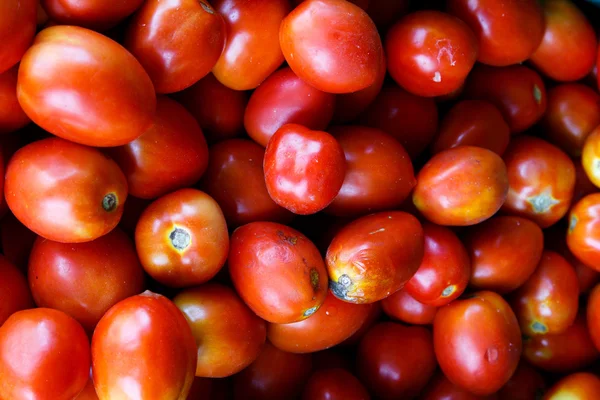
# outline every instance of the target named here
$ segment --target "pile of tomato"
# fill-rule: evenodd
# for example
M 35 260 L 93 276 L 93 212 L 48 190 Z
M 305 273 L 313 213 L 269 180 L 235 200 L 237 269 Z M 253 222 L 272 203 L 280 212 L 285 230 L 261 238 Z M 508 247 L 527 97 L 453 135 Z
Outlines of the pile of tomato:
M 0 400 L 363 400 L 367 399 L 480 400 L 600 400 L 600 98 L 598 77 L 600 8 L 582 0 L 209 0 L 0 0 L 0 351 Z

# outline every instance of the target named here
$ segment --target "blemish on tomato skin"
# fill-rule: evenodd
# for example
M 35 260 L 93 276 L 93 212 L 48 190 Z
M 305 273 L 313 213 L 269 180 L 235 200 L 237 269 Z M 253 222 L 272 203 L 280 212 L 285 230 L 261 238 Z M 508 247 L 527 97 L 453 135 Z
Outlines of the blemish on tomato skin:
M 294 236 L 287 236 L 283 231 L 279 230 L 277 232 L 277 236 L 282 240 L 291 244 L 292 245 L 296 245 L 298 241 L 298 238 Z
M 338 298 L 346 301 L 355 303 L 356 299 L 350 296 L 349 295 L 349 290 L 353 283 L 351 279 L 348 275 L 344 274 L 339 277 L 337 282 L 333 280 L 330 280 L 329 284 L 331 292 Z
M 311 268 L 309 275 L 310 275 L 310 282 L 314 292 L 318 292 L 320 288 L 320 275 L 316 268 Z

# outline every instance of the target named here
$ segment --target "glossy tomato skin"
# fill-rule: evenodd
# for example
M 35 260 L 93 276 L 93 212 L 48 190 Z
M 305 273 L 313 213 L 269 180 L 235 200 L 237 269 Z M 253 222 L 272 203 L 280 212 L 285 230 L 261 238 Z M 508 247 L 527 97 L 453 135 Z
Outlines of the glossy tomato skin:
M 335 235 L 327 251 L 326 260 L 330 281 L 330 288 L 334 295 L 344 301 L 359 304 L 372 303 L 380 300 L 401 289 L 417 270 L 423 259 L 424 253 L 424 233 L 420 223 L 413 215 L 399 211 L 391 211 L 372 214 L 355 220 L 344 227 Z
M 364 386 L 356 377 L 346 370 L 338 368 L 315 371 L 307 383 L 303 391 L 302 400 L 325 400 L 334 399 L 357 400 L 370 400 L 369 394 Z
M 562 398 L 575 398 L 579 400 L 592 400 L 598 398 L 600 395 L 600 378 L 592 373 L 578 372 L 565 377 L 559 381 L 544 395 L 543 400 L 559 400 Z
M 101 400 L 128 397 L 127 388 L 121 384 L 124 379 L 138 389 L 138 396 L 147 400 L 164 399 L 185 400 L 193 381 L 197 358 L 196 346 L 194 337 L 186 319 L 176 306 L 164 296 L 147 291 L 139 295 L 127 298 L 113 306 L 102 318 L 97 326 L 92 339 L 93 378 L 98 396 Z M 126 334 L 114 334 L 121 332 Z
M 142 266 L 155 280 L 172 287 L 188 287 L 206 282 L 215 276 L 225 263 L 229 249 L 229 238 L 226 222 L 222 212 L 216 201 L 206 193 L 195 189 L 185 188 L 168 194 L 156 200 L 144 210 L 136 227 L 135 240 L 137 250 Z
M 415 299 L 405 288 L 396 292 L 382 300 L 381 303 L 382 308 L 386 315 L 393 319 L 412 325 L 428 325 L 432 324 L 438 309 L 437 307 L 422 303 Z
M 51 20 L 61 25 L 75 25 L 97 30 L 105 30 L 112 27 L 131 14 L 142 5 L 143 0 L 126 0 L 113 4 L 109 7 L 101 0 L 88 0 L 84 1 L 70 0 L 41 0 L 44 9 L 47 13 Z
M 590 267 L 600 272 L 600 249 L 598 245 L 597 239 L 600 235 L 600 193 L 594 193 L 584 197 L 572 207 L 569 217 L 569 227 L 567 233 L 567 244 L 571 252 L 580 260 Z
M 0 134 L 5 134 L 14 132 L 28 125 L 31 121 L 25 113 L 19 103 L 17 97 L 17 86 L 18 66 L 15 66 L 0 74 Z
M 545 379 L 537 370 L 527 363 L 522 361 L 509 381 L 498 391 L 499 400 L 532 400 L 540 398 L 547 389 L 547 385 Z
M 32 296 L 26 278 L 21 271 L 6 258 L 0 255 L 0 328 L 10 316 L 18 311 L 28 309 L 34 307 Z
M 503 157 L 508 171 L 510 189 L 502 210 L 509 214 L 525 217 L 531 219 L 543 228 L 547 228 L 560 220 L 568 211 L 574 193 L 575 179 L 575 167 L 573 161 L 559 148 L 541 139 L 529 136 L 523 136 L 512 140 L 506 152 Z
M 62 138 L 90 146 L 103 147 L 124 145 L 138 137 L 151 125 L 156 106 L 156 97 L 151 80 L 140 63 L 120 45 L 107 37 L 88 29 L 72 26 L 55 26 L 44 30 L 37 35 L 34 43 L 24 56 L 19 68 L 17 90 L 18 100 L 26 114 L 38 125 L 47 131 Z
M 154 124 L 138 138 L 123 146 L 111 148 L 108 152 L 121 168 L 127 177 L 129 193 L 134 196 L 145 199 L 152 199 L 176 190 L 193 185 L 203 176 L 208 164 L 208 147 L 202 131 L 195 120 L 185 108 L 175 101 L 165 97 L 158 97 L 157 102 L 157 111 L 154 118 Z
M 588 299 L 587 310 L 587 323 L 589 331 L 590 336 L 596 347 L 600 352 L 600 283 L 592 290 Z
M 581 163 L 587 177 L 597 189 L 600 185 L 600 128 L 596 126 L 587 137 L 583 145 Z
M 90 367 L 90 350 L 89 341 L 82 327 L 72 318 L 60 311 L 45 308 L 17 311 L 0 328 L 0 396 L 4 399 L 23 399 L 27 398 L 63 400 L 73 399 L 84 387 L 88 379 Z
M 385 48 L 387 56 L 387 70 L 396 83 L 408 91 L 419 96 L 429 97 L 446 95 L 458 89 L 462 84 L 474 65 L 478 54 L 478 43 L 473 31 L 462 21 L 455 17 L 439 11 L 428 10 L 414 12 L 402 18 L 391 27 L 387 34 L 385 41 Z
M 210 2 L 213 7 L 225 20 L 227 38 L 225 47 L 212 71 L 216 78 L 227 87 L 236 90 L 247 90 L 256 88 L 281 65 L 284 59 L 279 43 L 279 28 L 284 18 L 290 10 L 289 0 L 214 0 Z
M 3 39 L 2 49 L 0 51 L 0 73 L 4 72 L 19 62 L 33 40 L 36 31 L 37 17 L 37 1 L 33 0 L 20 0 L 4 2 L 0 6 L 0 14 L 2 17 L 0 20 L 0 35 Z
M 477 395 L 489 395 L 499 390 L 509 379 L 517 368 L 522 348 L 522 342 L 518 322 L 508 303 L 497 294 L 487 291 L 480 291 L 460 300 L 456 300 L 450 304 L 439 309 L 434 321 L 433 331 L 435 351 L 440 366 L 444 374 L 455 384 Z
M 503 160 L 495 153 L 487 149 L 471 146 L 462 146 L 449 149 L 437 154 L 430 159 L 417 175 L 417 184 L 412 195 L 413 202 L 417 209 L 430 221 L 439 225 L 469 226 L 479 223 L 491 217 L 500 209 L 506 198 L 508 191 L 508 177 Z
M 107 158 L 98 150 L 57 138 L 49 138 L 34 142 L 20 149 L 11 159 L 6 169 L 5 196 L 9 207 L 14 215 L 27 227 L 39 235 L 54 241 L 72 243 L 91 241 L 111 231 L 119 222 L 127 196 L 127 182 L 123 173 L 115 162 Z
M 230 275 L 236 289 L 246 304 L 260 317 L 271 323 L 288 323 L 297 322 L 307 318 L 314 314 L 324 302 L 328 289 L 328 278 L 324 262 L 317 248 L 309 239 L 299 232 L 289 227 L 280 224 L 268 222 L 253 222 L 236 229 L 232 235 L 228 264 Z

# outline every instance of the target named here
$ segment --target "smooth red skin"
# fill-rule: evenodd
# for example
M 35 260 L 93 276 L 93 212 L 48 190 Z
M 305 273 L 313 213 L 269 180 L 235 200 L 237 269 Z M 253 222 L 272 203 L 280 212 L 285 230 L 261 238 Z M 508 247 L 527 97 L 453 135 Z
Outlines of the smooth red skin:
M 216 144 L 210 147 L 208 167 L 200 183 L 200 187 L 215 199 L 221 207 L 230 229 L 252 222 L 261 221 L 269 221 L 285 223 L 290 222 L 293 214 L 275 203 L 268 193 L 264 177 L 263 162 L 265 151 L 261 146 L 249 140 L 243 139 L 231 139 Z
M 289 0 L 212 0 L 211 4 L 216 11 L 224 17 L 226 28 L 226 45 L 212 71 L 216 78 L 224 85 L 235 90 L 247 90 L 256 88 L 282 64 L 284 59 L 279 43 L 279 28 L 282 21 L 290 10 Z
M 544 237 L 541 228 L 533 222 L 525 218 L 510 216 L 496 216 L 484 222 L 468 229 L 463 239 L 471 259 L 471 274 L 469 286 L 478 290 L 490 290 L 500 294 L 511 292 L 521 286 L 533 273 L 538 265 L 541 258 L 544 246 Z
M 599 169 L 600 151 L 600 126 L 595 128 L 594 128 L 585 140 L 582 151 L 581 158 L 581 164 L 587 177 L 596 187 L 596 192 L 600 186 L 600 173 Z
M 324 261 L 315 245 L 300 232 L 281 224 L 269 222 L 253 222 L 236 229 L 231 236 L 231 244 L 228 262 L 229 271 L 234 286 L 245 303 L 260 317 L 269 322 L 283 324 L 301 321 L 314 314 L 324 302 L 328 292 L 328 279 Z
M 590 336 L 597 349 L 600 351 L 600 283 L 592 290 L 588 299 L 587 308 L 587 322 Z
M 543 400 L 559 400 L 562 398 L 572 398 L 580 400 L 593 400 L 600 397 L 600 378 L 592 373 L 579 372 L 567 376 L 563 378 L 550 388 L 543 398 Z
M 373 326 L 378 323 L 383 314 L 382 306 L 382 301 L 378 302 L 372 303 L 373 305 L 367 318 L 363 323 L 361 327 L 351 336 L 339 345 L 338 349 L 342 349 L 356 347 L 362 339 Z
M 313 364 L 311 354 L 295 354 L 282 351 L 267 342 L 258 358 L 247 368 L 233 378 L 234 400 L 269 400 L 292 399 L 300 395 L 301 391 L 311 374 Z
M 206 193 L 195 189 L 185 188 L 168 194 L 157 199 L 144 210 L 136 226 L 135 240 L 138 256 L 145 271 L 157 281 L 171 287 L 187 287 L 197 285 L 208 281 L 216 275 L 225 263 L 229 249 L 229 237 L 226 222 L 218 203 Z M 186 247 L 179 249 L 175 247 L 170 237 L 176 229 L 182 229 L 190 235 L 190 240 Z
M 375 305 L 369 304 L 353 304 L 340 300 L 329 291 L 322 306 L 310 317 L 302 321 L 289 324 L 268 324 L 268 340 L 275 346 L 284 351 L 295 353 L 311 353 L 335 346 L 347 339 L 360 329 L 369 316 Z
M 372 327 L 359 343 L 357 358 L 357 369 L 358 375 L 363 383 L 376 398 L 383 399 L 414 398 L 425 388 L 427 383 L 436 370 L 437 364 L 434 352 L 431 332 L 424 327 L 409 327 L 390 322 L 382 322 Z
M 448 305 L 439 309 L 434 320 L 433 333 L 435 352 L 442 371 L 454 384 L 480 396 L 490 395 L 499 390 L 512 376 L 518 365 L 522 349 L 521 335 L 517 319 L 507 302 L 494 292 L 481 291 L 461 300 L 456 300 Z
M 138 138 L 123 146 L 109 149 L 108 153 L 119 165 L 127 178 L 129 194 L 144 199 L 153 199 L 182 188 L 190 186 L 198 182 L 206 170 L 208 163 L 208 147 L 201 128 L 193 117 L 183 106 L 167 97 L 157 97 L 157 111 L 154 118 L 154 124 Z
M 134 244 L 120 229 L 115 229 L 108 234 L 90 242 L 75 244 L 65 244 L 38 238 L 32 248 L 29 260 L 28 276 L 29 284 L 35 302 L 38 306 L 56 309 L 64 312 L 78 321 L 90 334 L 96 325 L 109 308 L 124 299 L 142 292 L 144 288 L 144 273 L 138 259 Z
M 418 301 L 405 289 L 396 292 L 381 301 L 382 308 L 386 315 L 393 319 L 412 325 L 428 325 L 432 324 L 438 309 L 437 307 L 425 304 Z
M 502 207 L 503 212 L 531 219 L 543 228 L 547 228 L 557 222 L 567 214 L 573 197 L 575 184 L 575 168 L 574 163 L 567 154 L 557 147 L 541 139 L 529 136 L 524 136 L 513 139 L 503 157 L 507 169 L 510 188 L 507 198 Z
M 375 99 L 359 118 L 360 124 L 385 131 L 396 138 L 406 150 L 413 160 L 421 154 L 433 139 L 438 129 L 438 111 L 436 102 L 432 99 L 414 95 L 397 86 L 384 87 Z
M 93 240 L 111 231 L 119 222 L 127 196 L 127 182 L 123 173 L 115 162 L 107 158 L 98 150 L 77 144 L 58 138 L 49 138 L 34 142 L 20 149 L 11 159 L 6 169 L 6 177 L 4 191 L 6 200 L 11 211 L 24 225 L 37 234 L 50 240 L 68 243 L 79 243 Z M 108 211 L 103 208 L 103 200 L 110 192 L 116 196 L 116 208 Z
M 217 284 L 211 283 L 182 291 L 172 300 L 186 317 L 194 335 L 197 345 L 198 360 L 195 372 L 196 376 L 215 378 L 221 378 L 233 375 L 248 366 L 259 356 L 266 339 L 266 324 L 248 308 L 231 288 Z
M 510 129 L 498 108 L 489 102 L 480 100 L 464 100 L 455 104 L 445 115 L 440 124 L 439 132 L 431 147 L 431 153 L 436 154 L 447 149 L 462 146 L 475 146 L 488 149 L 502 156 L 508 146 L 510 139 Z
M 2 37 L 2 48 L 0 51 L 0 73 L 9 69 L 19 62 L 33 40 L 36 31 L 37 17 L 37 0 L 17 0 L 3 2 L 0 6 L 0 37 Z
M 491 217 L 500 209 L 508 194 L 508 178 L 506 168 L 502 159 L 495 153 L 487 149 L 471 146 L 463 146 L 443 151 L 432 157 L 419 172 L 417 176 L 417 184 L 412 194 L 413 203 L 426 219 L 438 225 L 463 226 L 475 225 Z
M 343 369 L 338 368 L 336 369 L 329 369 L 317 371 L 311 377 L 303 389 L 302 400 L 328 400 L 332 399 L 357 400 L 370 400 L 370 396 L 368 392 L 361 382 L 351 373 Z
M 192 0 L 181 0 L 165 2 L 158 0 L 145 1 L 130 22 L 124 41 L 125 46 L 142 64 L 152 80 L 157 93 L 173 93 L 187 88 L 211 72 L 224 49 L 226 36 L 225 20 L 206 1 Z
M 10 316 L 18 311 L 35 307 L 26 278 L 21 271 L 4 256 L 0 256 L 0 328 Z
M 384 210 L 395 209 L 407 198 L 416 184 L 413 166 L 408 154 L 401 144 L 392 136 L 379 129 L 360 126 L 340 126 L 328 130 L 338 141 L 344 151 L 347 168 L 343 185 L 335 199 L 324 211 L 330 215 L 352 217 Z
M 478 54 L 478 45 L 476 36 L 466 24 L 454 16 L 439 11 L 427 10 L 413 12 L 404 17 L 394 24 L 387 33 L 385 40 L 385 48 L 387 56 L 387 66 L 388 72 L 397 84 L 417 96 L 430 97 L 446 95 L 458 89 L 462 84 L 474 65 Z
M 346 163 L 344 151 L 334 136 L 324 131 L 313 130 L 297 124 L 287 124 L 279 128 L 269 141 L 265 151 L 263 165 L 266 187 L 271 198 L 279 205 L 296 214 L 305 215 L 317 213 L 327 207 L 332 202 L 339 192 L 344 182 L 346 170 Z
M 497 394 L 492 394 L 488 396 L 479 396 L 469 392 L 455 385 L 446 378 L 442 373 L 437 373 L 428 383 L 425 391 L 421 397 L 421 400 L 498 400 Z
M 156 107 L 156 97 L 152 82 L 140 63 L 119 44 L 103 35 L 87 29 L 73 26 L 55 26 L 44 30 L 37 35 L 34 43 L 22 59 L 18 72 L 17 94 L 20 105 L 32 121 L 48 132 L 68 140 L 95 147 L 107 147 L 123 145 L 138 137 L 151 126 Z
M 547 98 L 545 85 L 539 74 L 532 69 L 522 65 L 515 65 L 504 67 L 492 67 L 480 64 L 474 68 L 466 81 L 464 92 L 464 97 L 468 99 L 485 100 L 493 104 L 499 109 L 510 128 L 512 134 L 520 133 L 531 127 L 541 119 L 547 107 Z
M 2 248 L 2 252 L 6 259 L 23 272 L 26 272 L 28 267 L 28 261 L 31 249 L 35 241 L 38 236 L 26 227 L 13 215 L 10 213 L 0 219 L 0 241 Z
M 20 106 L 17 97 L 17 86 L 18 66 L 15 66 L 0 74 L 0 134 L 6 134 L 14 132 L 28 125 L 31 121 Z
M 332 118 L 336 99 L 334 94 L 324 92 L 311 86 L 298 77 L 288 66 L 271 74 L 251 95 L 244 114 L 244 126 L 249 137 L 262 146 L 266 147 L 271 137 L 285 124 L 298 124 L 310 129 L 322 131 L 326 129 Z
M 105 30 L 114 26 L 119 22 L 137 10 L 142 4 L 144 0 L 128 0 L 116 2 L 109 7 L 101 0 L 87 0 L 83 1 L 73 0 L 41 0 L 41 3 L 51 20 L 61 25 L 75 25 L 97 30 Z
M 588 266 L 600 272 L 600 249 L 596 238 L 600 236 L 600 193 L 594 193 L 584 197 L 575 204 L 571 210 L 569 217 L 569 226 L 566 239 L 570 251 L 581 261 Z
M 477 60 L 482 63 L 494 66 L 505 66 L 522 63 L 530 57 L 539 45 L 544 34 L 544 17 L 542 9 L 537 0 L 522 0 L 518 1 L 506 0 L 492 0 L 472 2 L 465 0 L 451 0 L 446 3 L 448 12 L 464 21 L 476 34 L 479 44 L 479 54 Z
M 4 399 L 72 400 L 84 387 L 88 379 L 90 367 L 90 349 L 88 337 L 82 327 L 72 318 L 60 311 L 44 308 L 16 311 L 0 328 L 0 397 Z
M 534 368 L 525 362 L 521 362 L 515 372 L 507 383 L 502 387 L 498 393 L 499 400 L 532 400 L 539 399 L 542 394 L 547 390 L 547 385 L 543 376 Z

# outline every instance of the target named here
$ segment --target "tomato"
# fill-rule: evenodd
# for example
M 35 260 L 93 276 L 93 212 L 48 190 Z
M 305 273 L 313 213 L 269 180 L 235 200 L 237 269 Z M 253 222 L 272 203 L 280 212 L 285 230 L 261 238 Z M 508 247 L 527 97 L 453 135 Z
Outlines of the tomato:
M 6 399 L 45 399 L 68 400 L 73 399 L 84 387 L 88 379 L 90 366 L 90 348 L 88 339 L 82 327 L 72 318 L 60 311 L 44 308 L 16 311 L 0 328 L 0 398 Z
M 225 219 L 219 206 L 215 200 L 204 192 L 195 189 L 185 188 L 168 194 L 156 200 L 145 209 L 136 227 L 135 240 L 137 250 L 142 266 L 156 280 L 171 287 L 183 287 L 201 284 L 213 278 L 225 263 L 229 249 L 229 237 Z
M 464 100 L 455 104 L 447 113 L 441 121 L 438 135 L 432 144 L 432 153 L 436 154 L 444 150 L 460 146 L 475 146 L 488 149 L 502 156 L 508 146 L 510 138 L 510 129 L 497 107 L 487 101 L 477 100 Z
M 522 136 L 512 140 L 506 152 L 503 157 L 508 171 L 510 189 L 502 210 L 509 214 L 525 217 L 531 219 L 543 228 L 553 225 L 567 214 L 574 193 L 575 177 L 575 169 L 573 161 L 559 148 L 541 139 L 529 136 Z
M 93 381 L 90 376 L 84 388 L 75 398 L 75 400 L 99 400 L 95 390 Z
M 600 127 L 595 127 L 587 137 L 583 145 L 581 162 L 584 170 L 587 177 L 597 189 L 600 185 Z
M 0 7 L 0 37 L 2 37 L 2 46 L 0 52 L 0 73 L 4 72 L 19 62 L 33 40 L 36 31 L 37 17 L 37 0 L 17 0 L 15 1 L 3 1 Z
M 28 266 L 28 261 L 31 249 L 35 241 L 38 236 L 26 227 L 13 215 L 10 213 L 0 220 L 0 240 L 3 256 L 22 271 L 26 273 Z
M 312 214 L 322 210 L 332 202 L 340 190 L 344 181 L 346 169 L 346 162 L 343 149 L 335 138 L 327 132 L 312 130 L 297 124 L 287 124 L 279 128 L 268 142 L 263 161 L 265 181 L 270 197 L 279 205 L 294 213 L 303 215 Z
M 330 281 L 330 288 L 334 295 L 344 301 L 360 304 L 376 302 L 401 289 L 417 270 L 423 259 L 424 253 L 424 233 L 420 223 L 413 215 L 399 211 L 391 211 L 372 214 L 358 219 L 343 227 L 334 237 L 327 251 L 326 260 Z
M 256 88 L 281 65 L 284 59 L 279 43 L 279 28 L 282 21 L 290 10 L 289 0 L 212 0 L 211 4 L 216 11 L 224 17 L 227 36 L 225 47 L 212 71 L 216 78 L 224 85 L 235 90 L 247 90 Z
M 509 379 L 517 368 L 521 354 L 522 344 L 518 321 L 508 303 L 497 294 L 487 291 L 481 291 L 453 302 L 439 309 L 434 320 L 433 333 L 435 353 L 442 371 L 453 383 L 477 395 L 489 395 L 499 390 Z
M 350 93 L 364 89 L 374 84 L 381 68 L 383 47 L 376 26 L 365 11 L 350 2 L 339 0 L 307 0 L 298 5 L 282 22 L 279 34 L 281 49 L 290 68 L 304 81 L 322 91 L 333 93 Z
M 590 336 L 596 347 L 600 352 L 600 284 L 593 289 L 588 300 L 587 309 L 587 322 Z
M 125 398 L 130 397 L 131 389 L 135 388 L 136 397 L 150 400 L 159 399 L 185 400 L 193 381 L 197 358 L 196 346 L 194 337 L 186 319 L 176 306 L 164 296 L 147 291 L 141 294 L 123 300 L 111 308 L 102 318 L 95 329 L 92 341 L 93 378 L 98 397 L 102 399 Z
M 0 256 L 0 328 L 10 316 L 18 311 L 33 308 L 34 305 L 30 290 L 25 277 L 19 269 L 15 266 L 4 256 Z
M 412 325 L 428 325 L 432 324 L 438 309 L 437 307 L 422 303 L 415 299 L 405 288 L 392 294 L 381 301 L 381 305 L 386 315 L 393 319 Z
M 26 114 L 39 126 L 49 132 L 65 139 L 90 146 L 103 147 L 123 145 L 140 136 L 151 125 L 156 106 L 156 98 L 152 82 L 140 63 L 119 44 L 100 34 L 86 29 L 72 26 L 56 26 L 44 30 L 37 36 L 34 43 L 24 56 L 20 64 L 17 85 L 18 100 Z
M 600 193 L 595 193 L 584 197 L 575 204 L 571 210 L 569 217 L 569 227 L 567 233 L 567 244 L 571 252 L 580 260 L 588 266 L 600 272 L 600 246 L 597 238 L 600 236 Z
M 436 369 L 437 365 L 433 347 L 432 333 L 424 327 L 409 327 L 390 322 L 382 322 L 371 328 L 361 341 L 358 348 L 357 361 L 357 371 L 361 380 L 374 396 L 381 399 L 414 398 L 423 390 Z
M 358 330 L 368 318 L 374 306 L 370 304 L 353 304 L 340 300 L 329 291 L 323 304 L 311 317 L 301 321 L 289 324 L 268 324 L 268 338 L 271 343 L 282 350 L 294 353 L 311 353 L 332 347 L 346 340 Z
M 29 118 L 22 109 L 18 101 L 16 93 L 18 70 L 18 66 L 15 66 L 0 74 L 0 134 L 10 133 L 18 130 L 26 126 L 31 122 Z
M 6 170 L 5 195 L 9 207 L 15 216 L 32 231 L 50 240 L 71 243 L 91 241 L 109 232 L 119 223 L 123 210 L 123 205 L 127 197 L 127 180 L 115 162 L 105 157 L 100 151 L 58 138 L 48 138 L 27 145 L 19 150 L 11 159 Z
M 413 160 L 423 152 L 436 134 L 438 127 L 438 111 L 436 102 L 430 98 L 420 97 L 410 93 L 394 85 L 383 88 L 372 103 L 361 115 L 359 119 L 361 124 L 382 130 L 394 136 L 403 146 Z
M 465 244 L 469 252 L 472 264 L 469 286 L 479 290 L 490 290 L 502 294 L 510 292 L 518 288 L 531 276 L 541 260 L 544 244 L 544 238 L 541 228 L 533 222 L 525 218 L 510 216 L 496 216 L 467 230 L 465 237 Z
M 521 362 L 515 372 L 507 383 L 498 391 L 499 400 L 529 400 L 540 399 L 547 388 L 546 382 L 543 376 L 534 368 L 525 362 Z
M 328 369 L 315 372 L 311 377 L 304 388 L 302 398 L 304 400 L 328 400 L 333 399 L 356 400 L 370 400 L 369 394 L 360 381 L 353 375 L 349 372 L 343 369 L 338 368 L 336 369 Z
M 464 98 L 489 101 L 499 109 L 510 128 L 512 134 L 520 133 L 530 128 L 541 119 L 547 107 L 547 95 L 543 80 L 537 72 L 523 65 L 516 65 L 504 67 L 492 67 L 484 65 L 476 65 L 466 82 L 464 92 Z
M 181 188 L 190 186 L 198 181 L 204 173 L 208 164 L 208 147 L 202 131 L 195 120 L 186 109 L 175 101 L 165 97 L 158 97 L 157 102 L 157 110 L 153 126 L 135 140 L 123 146 L 111 149 L 107 152 L 119 165 L 127 177 L 129 193 L 134 196 L 146 199 L 156 198 Z
M 470 1 L 466 0 L 451 0 L 446 3 L 448 12 L 465 21 L 477 36 L 479 43 L 479 52 L 477 60 L 482 63 L 494 66 L 505 66 L 522 63 L 532 55 L 542 40 L 544 33 L 544 17 L 542 9 L 537 0 L 523 0 L 519 1 L 505 0 Z
M 412 195 L 413 202 L 417 209 L 430 221 L 439 225 L 447 225 L 464 226 L 477 224 L 491 217 L 500 209 L 506 198 L 508 191 L 508 180 L 506 168 L 501 158 L 495 153 L 487 149 L 470 146 L 462 146 L 443 151 L 432 157 L 425 165 L 417 175 L 417 184 Z
M 438 373 L 428 383 L 426 389 L 421 397 L 422 400 L 498 400 L 496 393 L 488 396 L 479 396 L 471 393 L 455 385 L 445 377 L 442 373 Z
M 343 185 L 335 199 L 324 211 L 329 214 L 339 216 L 357 216 L 379 211 L 397 208 L 409 195 L 416 183 L 413 166 L 409 156 L 401 144 L 390 135 L 378 129 L 359 126 L 341 126 L 328 130 L 338 140 L 344 151 L 347 168 Z
M 328 277 L 323 260 L 316 246 L 305 236 L 292 228 L 272 222 L 253 222 L 236 229 L 232 235 L 228 264 L 232 281 L 240 296 L 258 316 L 271 323 L 285 324 L 300 321 L 313 315 L 324 302 L 328 289 Z
M 466 24 L 454 16 L 439 11 L 428 10 L 414 12 L 402 18 L 391 27 L 386 36 L 385 45 L 388 72 L 396 83 L 408 91 L 419 96 L 428 97 L 446 95 L 458 89 L 462 84 L 474 65 L 478 55 L 478 45 L 476 36 Z
M 586 139 L 593 129 L 600 125 L 600 95 L 590 88 L 582 84 L 574 83 L 572 84 L 562 84 L 549 89 L 547 94 L 548 100 L 547 110 L 541 122 L 545 137 L 571 156 L 580 157 Z
M 550 0 L 543 2 L 543 6 L 545 22 L 545 29 L 544 36 L 540 45 L 530 58 L 530 62 L 545 75 L 556 81 L 575 81 L 583 78 L 590 73 L 595 63 L 598 45 L 594 28 L 590 23 L 583 12 L 571 0 Z
M 372 304 L 371 310 L 365 321 L 359 329 L 351 336 L 347 339 L 342 342 L 338 348 L 338 349 L 342 349 L 358 345 L 358 344 L 367 333 L 379 320 L 382 314 L 383 314 L 380 301 Z
M 600 394 L 600 378 L 594 374 L 583 372 L 579 372 L 567 376 L 560 380 L 547 392 L 543 398 L 543 400 L 553 400 L 568 399 L 570 398 L 580 400 L 593 400 L 599 398 Z
M 144 0 L 128 0 L 120 1 L 109 7 L 101 0 L 88 0 L 84 1 L 72 0 L 40 0 L 43 7 L 52 21 L 62 25 L 76 25 L 98 30 L 105 30 L 112 27 L 125 18 L 136 11 L 142 4 Z

